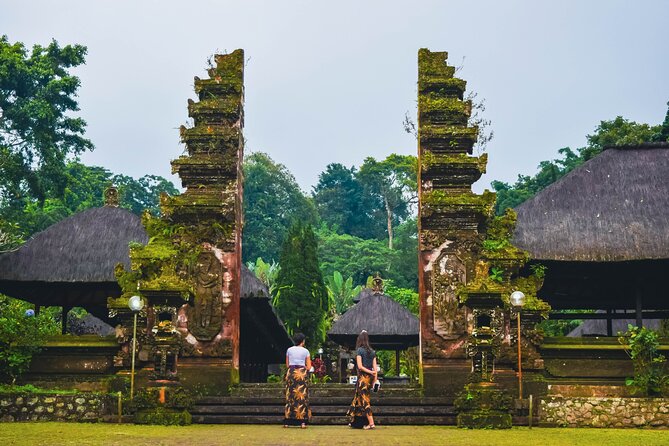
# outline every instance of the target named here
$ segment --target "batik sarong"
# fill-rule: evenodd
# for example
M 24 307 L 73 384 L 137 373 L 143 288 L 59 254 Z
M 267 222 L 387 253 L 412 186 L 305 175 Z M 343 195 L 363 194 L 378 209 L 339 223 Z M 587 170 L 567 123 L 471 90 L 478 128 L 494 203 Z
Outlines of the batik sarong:
M 308 382 L 307 369 L 304 367 L 297 367 L 291 366 L 288 370 L 285 379 L 285 396 L 286 400 L 284 425 L 299 425 L 308 423 L 311 418 L 311 410 L 309 405 L 308 388 Z
M 356 387 L 355 395 L 347 414 L 350 419 L 351 427 L 358 428 L 362 428 L 370 423 L 368 423 L 367 415 L 372 414 L 370 398 L 370 391 L 372 387 L 374 379 L 373 375 L 368 374 L 363 372 L 359 372 Z

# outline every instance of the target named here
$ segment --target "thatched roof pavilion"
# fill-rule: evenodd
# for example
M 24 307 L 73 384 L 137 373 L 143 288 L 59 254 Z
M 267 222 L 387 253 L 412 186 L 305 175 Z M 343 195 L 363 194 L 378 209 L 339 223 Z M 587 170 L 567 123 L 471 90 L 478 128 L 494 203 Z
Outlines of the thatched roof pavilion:
M 148 243 L 148 237 L 139 217 L 124 209 L 111 205 L 90 209 L 73 215 L 36 234 L 17 250 L 0 254 L 0 292 L 39 306 L 62 306 L 64 314 L 73 307 L 82 307 L 100 319 L 108 321 L 107 297 L 120 297 L 121 290 L 115 278 L 114 269 L 119 262 L 129 268 L 129 242 Z M 282 323 L 270 305 L 268 288 L 245 266 L 241 266 L 241 316 L 242 360 L 252 364 L 283 362 L 285 351 L 292 343 Z
M 328 337 L 338 344 L 350 348 L 354 348 L 357 337 L 363 329 L 367 331 L 370 337 L 370 341 L 375 349 L 390 350 L 396 350 L 418 345 L 419 322 L 417 318 L 403 306 L 384 294 L 376 293 L 368 288 L 364 288 L 359 295 L 359 302 L 343 314 L 333 325 L 328 333 Z
M 419 319 L 401 305 L 382 293 L 380 289 L 375 290 L 365 287 L 356 298 L 357 303 L 343 314 L 333 325 L 327 335 L 334 342 L 349 349 L 354 349 L 357 337 L 363 329 L 367 331 L 373 348 L 377 350 L 394 350 L 396 354 L 396 375 L 399 376 L 399 351 L 419 344 Z
M 642 313 L 642 308 L 657 310 L 669 310 L 664 277 L 669 269 L 669 143 L 649 143 L 636 146 L 608 147 L 599 155 L 580 166 L 524 203 L 517 207 L 518 221 L 513 241 L 515 245 L 528 251 L 532 259 L 548 267 L 545 283 L 540 293 L 555 309 L 606 309 L 612 318 L 625 318 L 621 315 L 611 315 L 614 310 L 634 310 L 639 324 L 642 318 L 666 317 L 662 311 Z
M 114 266 L 120 262 L 129 267 L 129 242 L 147 243 L 148 238 L 139 217 L 124 209 L 112 205 L 87 210 L 71 216 L 36 234 L 17 250 L 0 255 L 0 292 L 32 303 L 38 306 L 59 306 L 67 309 L 77 306 L 83 307 L 96 316 L 104 320 L 108 320 L 106 304 L 108 297 L 119 297 L 121 292 L 114 275 Z

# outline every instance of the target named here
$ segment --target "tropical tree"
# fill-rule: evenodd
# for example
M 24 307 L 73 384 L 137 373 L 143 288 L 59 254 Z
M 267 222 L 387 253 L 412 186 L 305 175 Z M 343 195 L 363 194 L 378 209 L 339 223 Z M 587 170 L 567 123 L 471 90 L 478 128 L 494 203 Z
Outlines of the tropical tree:
M 61 197 L 50 197 L 41 202 L 34 198 L 26 196 L 0 207 L 0 220 L 12 222 L 11 227 L 7 222 L 3 227 L 0 223 L 0 229 L 18 239 L 24 239 L 73 214 L 94 207 L 99 207 L 104 204 L 103 197 L 104 190 L 111 185 L 119 186 L 120 206 L 138 214 L 146 210 L 155 214 L 159 214 L 159 197 L 162 191 L 176 196 L 179 192 L 170 181 L 158 176 L 147 175 L 136 180 L 131 177 L 123 175 L 115 175 L 107 169 L 96 166 L 87 166 L 78 162 L 70 162 L 65 167 L 63 173 L 67 186 Z
M 120 206 L 125 208 L 136 214 L 140 215 L 145 210 L 150 212 L 155 215 L 160 215 L 160 194 L 165 193 L 173 196 L 179 194 L 179 190 L 174 186 L 172 182 L 160 176 L 154 175 L 145 175 L 137 179 L 124 175 L 117 174 L 111 177 L 111 184 L 118 187 Z
M 339 271 L 343 277 L 352 277 L 353 285 L 364 285 L 368 277 L 378 273 L 385 279 L 391 280 L 400 287 L 417 289 L 417 242 L 415 238 L 415 220 L 412 219 L 398 227 L 398 244 L 392 251 L 383 240 L 369 239 L 363 239 L 346 234 L 339 234 L 322 225 L 317 232 L 319 243 L 319 255 L 321 271 L 325 277 L 333 276 L 335 271 Z M 410 227 L 412 222 L 414 226 L 413 232 Z
M 373 197 L 365 191 L 363 185 L 357 177 L 357 171 L 354 167 L 348 168 L 338 163 L 332 163 L 327 166 L 325 171 L 319 175 L 319 180 L 313 191 L 313 197 L 320 219 L 338 233 L 343 233 L 363 238 L 383 238 L 385 233 L 383 224 L 379 225 L 370 215 L 376 206 Z
M 391 272 L 388 277 L 398 287 L 416 290 L 418 289 L 418 248 L 417 221 L 417 217 L 411 217 L 399 225 L 395 231 L 395 239 L 393 249 L 395 254 L 391 268 Z
M 311 226 L 298 221 L 290 227 L 282 248 L 280 259 L 281 268 L 278 274 L 274 303 L 278 314 L 290 332 L 300 331 L 307 336 L 307 345 L 314 347 L 320 344 L 324 341 L 329 322 L 328 317 L 330 311 L 328 295 L 319 266 L 317 252 L 317 241 Z
M 242 249 L 244 262 L 248 262 L 261 257 L 270 261 L 279 259 L 282 243 L 286 236 L 293 220 L 299 220 L 306 223 L 314 223 L 316 219 L 316 212 L 312 202 L 302 193 L 293 176 L 284 165 L 275 162 L 267 154 L 258 152 L 246 157 L 244 164 L 244 203 L 245 223 Z
M 371 157 L 366 158 L 357 175 L 365 190 L 381 204 L 380 214 L 384 216 L 388 238 L 388 248 L 393 250 L 393 227 L 400 223 L 411 214 L 413 204 L 417 202 L 417 157 L 392 154 L 382 161 L 378 161 Z
M 325 277 L 333 276 L 335 271 L 339 271 L 344 277 L 352 277 L 354 285 L 364 284 L 368 276 L 380 273 L 382 277 L 388 278 L 396 253 L 388 248 L 384 241 L 372 239 L 363 239 L 346 234 L 339 234 L 322 225 L 317 231 L 319 242 L 318 250 L 321 269 Z
M 27 50 L 22 42 L 11 43 L 4 34 L 0 39 L 0 177 L 0 200 L 3 204 L 29 196 L 41 202 L 50 197 L 62 197 L 67 185 L 65 167 L 67 160 L 93 147 L 92 142 L 83 137 L 86 124 L 84 120 L 73 113 L 80 109 L 75 99 L 80 83 L 80 79 L 70 73 L 70 69 L 84 64 L 87 48 L 80 45 L 68 45 L 61 47 L 54 39 L 48 46 L 34 45 L 31 51 Z
M 384 286 L 384 294 L 388 296 L 405 307 L 414 315 L 418 316 L 419 312 L 419 298 L 417 290 L 398 287 L 394 285 L 392 281 L 388 281 Z
M 667 104 L 668 108 L 663 122 L 659 129 L 652 138 L 652 142 L 660 142 L 669 141 L 669 101 Z

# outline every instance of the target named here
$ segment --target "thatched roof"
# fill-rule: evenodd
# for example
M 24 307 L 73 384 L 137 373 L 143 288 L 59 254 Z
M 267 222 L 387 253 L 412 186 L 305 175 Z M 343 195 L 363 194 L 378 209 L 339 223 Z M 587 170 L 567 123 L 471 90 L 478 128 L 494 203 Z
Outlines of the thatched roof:
M 611 147 L 574 170 L 527 201 L 517 207 L 518 221 L 513 241 L 515 245 L 528 251 L 533 259 L 544 260 L 606 262 L 651 259 L 669 259 L 669 143 L 653 143 L 630 147 Z
M 128 245 L 131 241 L 146 243 L 148 238 L 139 217 L 122 208 L 106 206 L 91 209 L 75 214 L 55 224 L 35 235 L 17 250 L 0 255 L 0 281 L 43 282 L 115 282 L 114 267 L 119 262 L 129 267 L 129 250 Z
M 355 340 L 362 330 L 367 330 L 370 337 L 370 342 L 377 348 L 385 348 L 389 349 L 404 348 L 418 344 L 419 324 L 418 318 L 400 304 L 383 294 L 375 294 L 371 289 L 365 288 L 360 293 L 359 302 L 343 314 L 333 325 L 328 334 L 333 341 L 349 347 L 355 345 Z
M 241 288 L 240 292 L 242 298 L 264 298 L 269 299 L 270 295 L 268 290 L 264 283 L 245 265 L 242 265 L 241 272 Z

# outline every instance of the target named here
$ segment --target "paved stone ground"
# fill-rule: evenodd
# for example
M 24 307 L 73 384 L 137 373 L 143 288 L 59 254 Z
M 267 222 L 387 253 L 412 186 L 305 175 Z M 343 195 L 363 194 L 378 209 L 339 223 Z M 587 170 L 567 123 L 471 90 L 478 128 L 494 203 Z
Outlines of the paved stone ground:
M 492 431 L 481 430 L 477 431 L 438 426 L 379 426 L 373 431 L 352 430 L 344 426 L 313 426 L 305 430 L 297 428 L 284 429 L 279 426 L 257 425 L 196 425 L 185 427 L 170 427 L 100 424 L 68 423 L 0 423 L 0 445 L 45 445 L 55 446 L 68 445 L 114 446 L 147 445 L 196 445 L 200 446 L 215 445 L 389 445 L 520 446 L 545 445 L 552 446 L 593 445 L 620 446 L 637 445 L 652 446 L 669 445 L 669 430 L 628 429 L 514 428 L 510 430 Z

